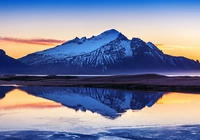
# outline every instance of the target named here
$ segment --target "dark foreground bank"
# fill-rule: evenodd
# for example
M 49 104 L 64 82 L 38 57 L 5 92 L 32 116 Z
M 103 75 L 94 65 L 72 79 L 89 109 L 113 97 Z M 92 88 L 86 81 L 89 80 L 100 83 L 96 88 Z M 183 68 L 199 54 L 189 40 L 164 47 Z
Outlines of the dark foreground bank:
M 181 76 L 171 77 L 161 75 L 153 74 L 144 74 L 142 75 L 131 75 L 109 76 L 51 76 L 18 76 L 12 75 L 0 76 L 0 85 L 11 84 L 30 86 L 76 86 L 95 87 L 112 88 L 133 90 L 141 90 L 162 91 L 170 91 L 191 92 L 195 92 L 200 93 L 200 77 Z

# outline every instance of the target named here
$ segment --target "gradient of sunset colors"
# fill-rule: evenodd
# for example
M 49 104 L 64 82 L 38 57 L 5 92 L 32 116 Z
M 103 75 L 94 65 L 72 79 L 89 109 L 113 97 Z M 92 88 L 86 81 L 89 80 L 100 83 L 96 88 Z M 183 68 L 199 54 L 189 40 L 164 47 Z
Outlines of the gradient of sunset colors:
M 58 108 L 63 107 L 63 105 L 59 103 L 57 103 L 53 101 L 37 97 L 34 96 L 22 90 L 16 89 L 13 90 L 8 92 L 4 98 L 2 99 L 0 99 L 0 110 L 5 110 L 20 109 L 26 108 L 33 109 Z M 184 104 L 195 103 L 200 104 L 200 101 L 199 94 L 194 94 L 188 93 L 188 94 L 172 92 L 171 92 L 164 94 L 164 96 L 158 100 L 156 104 Z
M 33 52 L 53 47 L 73 38 L 85 36 L 88 37 L 99 34 L 104 31 L 113 28 L 121 32 L 130 39 L 133 37 L 138 37 L 147 42 L 150 41 L 157 45 L 165 53 L 177 56 L 185 56 L 192 59 L 196 59 L 200 60 L 200 44 L 199 40 L 200 34 L 200 20 L 199 16 L 200 10 L 200 1 L 196 0 L 116 0 L 75 0 L 71 1 L 65 0 L 2 0 L 0 3 L 0 49 L 4 49 L 7 53 L 9 55 L 15 58 L 19 58 Z
M 25 92 L 18 89 L 15 89 L 7 93 L 6 94 L 5 100 L 0 100 L 1 105 L 0 106 L 0 110 L 8 110 L 24 108 L 30 108 L 34 109 L 41 108 L 39 109 L 46 108 L 53 108 L 62 107 L 62 105 L 58 103 L 40 98 L 35 97 Z

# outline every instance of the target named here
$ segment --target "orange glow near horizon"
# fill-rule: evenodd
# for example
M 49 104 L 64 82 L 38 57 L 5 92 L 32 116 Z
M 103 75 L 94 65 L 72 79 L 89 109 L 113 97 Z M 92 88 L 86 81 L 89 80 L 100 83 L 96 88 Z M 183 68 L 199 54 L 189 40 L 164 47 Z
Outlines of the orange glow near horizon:
M 30 95 L 23 91 L 18 89 L 14 89 L 6 94 L 6 97 L 0 100 L 0 110 L 6 110 L 22 108 L 36 108 L 34 109 L 41 108 L 51 108 L 62 107 L 62 105 L 58 103 L 56 103 L 52 101 L 47 100 Z
M 61 44 L 62 40 L 67 41 L 79 36 L 79 38 L 84 37 L 91 38 L 93 35 L 97 35 L 107 30 L 115 29 L 124 34 L 127 38 L 132 39 L 133 37 L 140 38 L 146 42 L 151 42 L 159 44 L 164 44 L 164 46 L 158 46 L 164 53 L 176 56 L 183 56 L 194 59 L 200 60 L 200 45 L 199 40 L 200 32 L 200 20 L 199 16 L 200 10 L 200 3 L 195 0 L 185 2 L 179 1 L 155 1 L 147 0 L 147 2 L 141 1 L 127 0 L 130 2 L 118 1 L 94 2 L 88 1 L 81 2 L 62 0 L 58 1 L 54 0 L 46 1 L 39 0 L 33 2 L 29 0 L 17 0 L 0 0 L 0 15 L 1 19 L 0 26 L 0 48 L 4 49 L 10 57 L 18 58 L 34 52 L 46 49 Z M 19 42 L 16 44 L 11 44 L 11 42 Z M 170 45 L 170 49 L 165 47 Z M 38 40 L 43 37 L 45 39 Z
M 6 53 L 7 55 L 12 57 L 16 59 L 20 58 L 29 54 L 32 53 L 39 51 L 40 51 L 51 48 L 57 45 L 58 45 L 60 44 L 50 45 L 39 45 L 31 44 L 17 43 L 13 42 L 1 41 L 0 44 L 0 49 L 3 49 Z
M 190 103 L 199 103 L 200 105 L 200 97 L 199 99 L 200 95 L 198 94 L 191 94 L 187 93 L 189 94 L 184 93 L 186 94 L 182 93 L 170 92 L 169 93 L 164 95 L 163 97 L 158 100 L 156 104 L 175 104 Z
M 170 45 L 160 44 L 156 44 L 156 46 L 166 54 L 168 54 L 174 56 L 181 56 L 191 59 L 195 60 L 199 60 L 200 62 L 200 54 L 199 56 L 200 48 L 198 47 L 194 47 L 184 46 Z
M 54 43 L 54 45 L 50 44 L 41 45 L 37 44 L 28 44 L 17 42 L 1 41 L 0 44 L 0 49 L 3 49 L 6 53 L 8 55 L 16 59 L 20 58 L 34 52 L 40 51 L 55 47 L 56 46 L 61 44 L 63 43 Z M 174 56 L 183 56 L 190 59 L 199 60 L 200 62 L 200 58 L 199 51 L 200 53 L 200 48 L 196 47 L 180 46 L 174 45 L 156 44 L 156 46 L 166 54 L 168 54 Z

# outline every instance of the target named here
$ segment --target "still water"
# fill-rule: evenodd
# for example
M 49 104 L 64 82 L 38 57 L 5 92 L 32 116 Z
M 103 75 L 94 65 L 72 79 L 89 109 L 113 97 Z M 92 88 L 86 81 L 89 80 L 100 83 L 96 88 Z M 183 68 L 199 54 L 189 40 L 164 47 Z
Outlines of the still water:
M 0 139 L 72 139 L 152 139 L 190 139 L 195 140 L 200 138 L 200 94 L 167 92 L 157 92 L 135 91 L 95 88 L 71 87 L 28 87 L 22 86 L 18 87 L 4 86 L 0 86 Z

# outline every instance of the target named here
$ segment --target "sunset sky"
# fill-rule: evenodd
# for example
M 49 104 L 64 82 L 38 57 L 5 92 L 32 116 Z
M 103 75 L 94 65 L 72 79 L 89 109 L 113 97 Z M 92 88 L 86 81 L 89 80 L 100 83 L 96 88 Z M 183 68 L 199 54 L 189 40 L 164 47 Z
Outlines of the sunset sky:
M 157 45 L 165 53 L 178 56 L 185 56 L 196 60 L 196 59 L 200 60 L 200 20 L 199 16 L 200 12 L 200 0 L 70 0 L 0 0 L 0 48 L 5 50 L 7 54 L 15 58 L 19 58 L 33 52 L 53 47 L 66 41 L 75 38 L 76 36 L 80 37 L 84 36 L 89 37 L 100 34 L 102 32 L 109 29 L 115 29 L 122 33 L 130 39 L 133 37 L 138 37 L 147 42 L 150 41 Z

